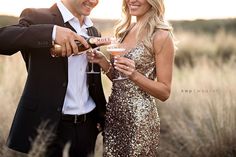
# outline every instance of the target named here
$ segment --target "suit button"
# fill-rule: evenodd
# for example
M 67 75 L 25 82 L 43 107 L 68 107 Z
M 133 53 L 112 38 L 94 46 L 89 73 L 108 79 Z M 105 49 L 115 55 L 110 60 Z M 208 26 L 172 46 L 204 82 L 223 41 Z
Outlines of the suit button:
M 59 112 L 61 112 L 61 107 L 58 107 L 57 110 Z
M 67 87 L 67 83 L 65 81 L 62 85 L 63 87 Z

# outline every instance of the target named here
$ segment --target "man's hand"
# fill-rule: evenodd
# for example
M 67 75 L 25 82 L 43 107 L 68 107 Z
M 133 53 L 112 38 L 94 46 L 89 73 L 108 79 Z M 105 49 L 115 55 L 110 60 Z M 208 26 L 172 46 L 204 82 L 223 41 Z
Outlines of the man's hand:
M 82 43 L 85 47 L 89 48 L 89 46 L 85 39 L 81 36 L 77 34 L 68 28 L 63 27 L 59 26 L 56 26 L 56 34 L 55 43 L 61 45 L 62 49 L 61 55 L 59 55 L 64 57 L 67 56 L 67 57 L 71 55 L 71 54 L 75 54 L 79 53 L 78 50 L 78 48 L 75 42 L 75 40 L 76 40 Z

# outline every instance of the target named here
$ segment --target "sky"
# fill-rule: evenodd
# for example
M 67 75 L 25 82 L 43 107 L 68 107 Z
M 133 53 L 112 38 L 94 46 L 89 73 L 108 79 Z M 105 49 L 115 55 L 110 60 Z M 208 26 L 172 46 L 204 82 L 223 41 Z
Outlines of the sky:
M 235 8 L 236 4 L 236 0 L 165 0 L 166 12 L 166 20 L 190 20 L 201 19 L 232 18 L 236 18 L 236 10 Z M 21 12 L 24 8 L 32 7 L 37 8 L 42 8 L 49 7 L 58 0 L 0 0 L 0 14 L 8 15 L 19 16 Z M 91 17 L 96 18 L 112 19 L 116 19 L 121 17 L 121 4 L 122 0 L 99 0 L 99 4 L 92 12 Z

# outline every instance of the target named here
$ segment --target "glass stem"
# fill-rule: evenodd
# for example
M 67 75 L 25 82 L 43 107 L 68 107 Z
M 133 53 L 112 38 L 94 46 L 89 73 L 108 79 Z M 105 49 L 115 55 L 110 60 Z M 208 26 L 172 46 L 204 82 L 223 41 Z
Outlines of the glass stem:
M 94 63 L 92 61 L 91 66 L 91 72 L 94 72 Z

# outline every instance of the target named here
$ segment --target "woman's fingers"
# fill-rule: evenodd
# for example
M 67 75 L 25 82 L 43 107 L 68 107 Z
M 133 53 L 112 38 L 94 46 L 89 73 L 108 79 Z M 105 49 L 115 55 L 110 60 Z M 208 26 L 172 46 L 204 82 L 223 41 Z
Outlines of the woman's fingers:
M 114 63 L 115 69 L 116 69 L 128 76 L 131 76 L 135 71 L 135 63 L 134 61 L 124 57 L 118 57 L 120 58 L 115 58 Z
M 103 56 L 102 52 L 95 50 L 88 50 L 87 53 L 87 57 L 89 62 L 92 62 L 97 63 L 101 60 Z
M 115 58 L 114 63 L 114 64 L 119 66 L 121 68 L 125 70 L 134 69 L 135 69 L 135 62 L 134 61 L 124 57 L 118 57 L 120 58 Z
M 93 62 L 94 58 L 94 54 L 90 52 L 87 52 L 87 56 L 88 60 L 90 63 Z

